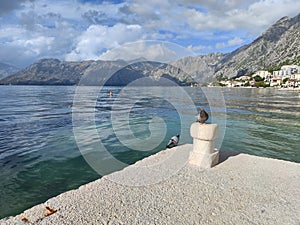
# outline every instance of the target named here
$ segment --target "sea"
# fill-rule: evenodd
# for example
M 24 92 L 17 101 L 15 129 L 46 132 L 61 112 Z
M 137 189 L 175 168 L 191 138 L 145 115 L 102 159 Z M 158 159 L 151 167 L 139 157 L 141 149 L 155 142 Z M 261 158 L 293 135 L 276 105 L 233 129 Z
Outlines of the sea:
M 170 138 L 174 135 L 180 134 L 179 144 L 192 143 L 189 131 L 191 124 L 196 121 L 197 111 L 202 107 L 211 115 L 207 123 L 217 123 L 219 127 L 219 136 L 215 144 L 216 148 L 226 151 L 232 151 L 300 163 L 300 95 L 299 91 L 270 88 L 229 88 L 207 87 L 86 87 L 75 86 L 0 86 L 0 218 L 16 215 L 28 208 L 66 191 L 77 188 L 81 185 L 97 179 L 104 175 L 121 169 L 142 159 L 165 149 Z M 112 159 L 119 163 L 113 166 L 106 162 Z M 93 162 L 93 154 L 97 154 L 98 160 Z

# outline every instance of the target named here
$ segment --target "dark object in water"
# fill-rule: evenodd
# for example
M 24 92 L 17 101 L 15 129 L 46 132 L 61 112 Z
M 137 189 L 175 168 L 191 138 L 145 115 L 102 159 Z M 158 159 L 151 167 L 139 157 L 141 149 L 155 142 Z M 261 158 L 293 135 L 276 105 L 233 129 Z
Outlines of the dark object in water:
M 175 135 L 177 136 L 173 136 L 168 143 L 166 147 L 169 148 L 170 148 L 174 147 L 178 145 L 180 135 Z
M 197 118 L 197 122 L 201 123 L 202 124 L 206 122 L 208 120 L 209 116 L 207 112 L 202 108 L 201 107 Z

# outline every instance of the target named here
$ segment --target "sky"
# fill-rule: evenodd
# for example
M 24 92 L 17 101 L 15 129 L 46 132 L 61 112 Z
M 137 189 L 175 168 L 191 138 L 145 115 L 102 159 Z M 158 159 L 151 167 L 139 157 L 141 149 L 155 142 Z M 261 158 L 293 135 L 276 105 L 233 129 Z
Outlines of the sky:
M 24 68 L 42 58 L 56 58 L 64 61 L 99 60 L 104 55 L 129 43 L 148 41 L 159 43 L 169 42 L 187 49 L 198 55 L 216 52 L 228 53 L 243 45 L 250 43 L 278 20 L 285 16 L 293 17 L 300 13 L 300 0 L 294 0 L 161 0 L 110 0 L 104 1 L 96 0 L 0 0 L 0 62 L 11 64 L 19 68 Z M 157 46 L 147 50 L 151 53 L 165 50 Z M 143 51 L 140 45 L 139 43 L 139 51 Z

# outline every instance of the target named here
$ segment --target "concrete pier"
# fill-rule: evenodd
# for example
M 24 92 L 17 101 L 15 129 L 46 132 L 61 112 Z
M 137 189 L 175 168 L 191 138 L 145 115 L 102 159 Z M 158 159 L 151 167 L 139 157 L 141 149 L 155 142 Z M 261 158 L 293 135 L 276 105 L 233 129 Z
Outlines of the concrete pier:
M 189 156 L 193 149 L 193 145 L 187 144 L 160 152 L 122 170 L 80 187 L 79 189 L 69 191 L 32 208 L 17 216 L 0 220 L 0 224 L 130 224 L 273 224 L 287 224 L 300 225 L 300 198 L 299 194 L 300 180 L 300 165 L 297 163 L 242 154 L 236 154 L 220 151 L 220 163 L 211 169 L 201 169 L 188 163 Z M 142 166 L 147 167 L 161 159 L 172 155 L 177 154 L 187 162 L 184 166 L 173 175 L 158 183 L 154 183 L 150 185 L 130 186 L 114 182 L 112 178 L 126 179 L 127 176 L 136 177 L 137 181 L 153 179 L 157 173 L 163 174 L 173 169 L 172 165 L 166 166 L 153 171 L 151 176 L 139 171 Z

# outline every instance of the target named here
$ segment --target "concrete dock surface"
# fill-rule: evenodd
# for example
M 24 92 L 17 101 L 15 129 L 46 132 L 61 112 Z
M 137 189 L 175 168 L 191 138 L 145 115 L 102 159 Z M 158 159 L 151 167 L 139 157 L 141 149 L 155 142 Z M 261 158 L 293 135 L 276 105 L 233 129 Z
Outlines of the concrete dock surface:
M 232 154 L 225 151 L 220 151 L 220 163 L 213 168 L 204 170 L 188 164 L 187 160 L 192 148 L 192 144 L 186 144 L 160 152 L 124 169 L 82 186 L 77 189 L 66 192 L 28 210 L 19 215 L 0 220 L 0 224 L 133 224 L 257 224 L 300 225 L 300 164 L 286 161 L 241 154 Z

